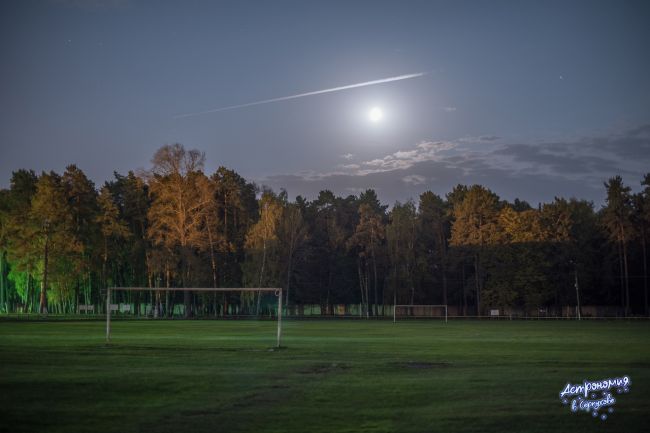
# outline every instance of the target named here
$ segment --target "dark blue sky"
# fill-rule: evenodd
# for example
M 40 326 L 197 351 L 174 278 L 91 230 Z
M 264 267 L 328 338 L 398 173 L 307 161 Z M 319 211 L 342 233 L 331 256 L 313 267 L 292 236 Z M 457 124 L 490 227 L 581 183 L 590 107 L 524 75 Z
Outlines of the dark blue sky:
M 575 196 L 603 203 L 603 180 L 618 173 L 635 188 L 650 165 L 650 7 L 647 1 L 528 2 L 524 1 L 358 1 L 236 2 L 62 0 L 58 1 L 3 1 L 0 5 L 0 186 L 7 186 L 12 171 L 18 168 L 63 171 L 66 164 L 75 163 L 100 185 L 116 171 L 147 168 L 153 152 L 163 144 L 176 142 L 207 152 L 207 172 L 226 164 L 251 180 L 312 198 L 323 187 L 345 195 L 373 186 L 386 203 L 415 197 L 426 188 L 442 194 L 458 183 L 483 183 L 508 200 L 518 197 L 534 202 L 550 200 L 556 195 Z M 253 107 L 179 119 L 175 115 L 418 72 L 429 72 L 423 77 Z M 367 120 L 367 111 L 379 105 L 386 116 L 377 125 Z

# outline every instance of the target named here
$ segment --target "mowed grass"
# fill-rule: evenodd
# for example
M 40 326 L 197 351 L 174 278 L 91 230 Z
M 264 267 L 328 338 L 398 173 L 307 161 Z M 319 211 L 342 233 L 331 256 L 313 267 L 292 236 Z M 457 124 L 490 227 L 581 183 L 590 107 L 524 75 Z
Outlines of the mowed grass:
M 386 321 L 285 321 L 283 349 L 274 351 L 275 321 L 145 321 L 114 321 L 112 343 L 105 344 L 103 322 L 0 322 L 0 432 L 354 432 L 528 432 L 647 431 L 650 412 L 650 322 L 482 321 L 422 321 L 393 323 Z M 558 394 L 566 382 L 626 375 L 632 378 L 630 393 L 620 395 L 613 414 L 605 422 L 584 413 L 574 414 L 559 402 Z

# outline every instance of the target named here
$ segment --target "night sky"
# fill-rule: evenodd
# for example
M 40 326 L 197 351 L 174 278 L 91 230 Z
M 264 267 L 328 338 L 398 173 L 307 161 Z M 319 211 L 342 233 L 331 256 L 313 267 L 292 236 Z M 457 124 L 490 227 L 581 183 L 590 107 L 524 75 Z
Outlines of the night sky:
M 650 171 L 650 1 L 440 1 L 202 2 L 198 1 L 1 1 L 0 10 L 0 187 L 8 187 L 11 172 L 19 168 L 63 171 L 68 163 L 77 163 L 99 186 L 116 172 L 149 168 L 151 155 L 163 144 L 178 142 L 205 152 L 207 174 L 223 164 L 260 184 L 313 198 L 323 188 L 345 196 L 373 187 L 385 203 L 415 198 L 427 188 L 442 195 L 459 183 L 483 183 L 505 199 L 523 198 L 534 204 L 558 196 L 586 198 L 600 206 L 604 199 L 603 181 L 618 173 L 637 191 L 643 173 Z M 424 76 L 277 102 L 184 117 L 180 115 L 421 72 Z M 380 107 L 384 118 L 374 123 L 367 116 L 373 107 Z

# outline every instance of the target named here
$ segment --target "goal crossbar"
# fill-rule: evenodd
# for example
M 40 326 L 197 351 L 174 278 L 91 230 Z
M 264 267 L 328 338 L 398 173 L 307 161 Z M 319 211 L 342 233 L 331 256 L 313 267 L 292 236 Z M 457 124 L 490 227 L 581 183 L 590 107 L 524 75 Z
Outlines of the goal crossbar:
M 237 292 L 235 291 L 254 292 L 262 291 L 269 292 L 274 291 L 272 292 L 282 291 L 281 288 L 210 288 L 177 288 L 169 287 L 171 288 L 163 287 L 156 288 L 142 287 L 111 287 L 107 290 L 116 291 L 178 291 L 201 292 L 211 291 L 216 292 Z
M 428 305 L 408 304 L 398 304 L 393 306 L 393 315 L 394 322 L 395 324 L 397 315 L 396 313 L 398 308 L 402 307 L 407 308 L 419 308 L 423 307 L 428 308 L 433 307 L 440 308 L 444 308 L 445 314 L 445 322 L 449 321 L 448 320 L 448 310 L 447 305 L 442 304 L 440 305 Z M 429 316 L 414 316 L 417 317 L 431 317 Z
M 278 311 L 277 315 L 278 319 L 277 330 L 277 347 L 279 348 L 281 344 L 282 328 L 282 288 L 199 288 L 175 288 L 127 287 L 107 287 L 106 302 L 106 341 L 109 342 L 111 334 L 111 317 L 110 313 L 111 295 L 111 291 L 161 291 L 166 292 L 170 291 L 191 292 L 273 292 L 278 298 Z

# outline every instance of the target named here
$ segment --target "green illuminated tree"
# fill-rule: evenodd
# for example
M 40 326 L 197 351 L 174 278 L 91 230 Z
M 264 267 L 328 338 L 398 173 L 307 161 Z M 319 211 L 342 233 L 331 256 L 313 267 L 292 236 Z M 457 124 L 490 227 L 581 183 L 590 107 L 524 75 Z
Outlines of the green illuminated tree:
M 71 294 L 71 285 L 75 276 L 72 272 L 79 271 L 74 267 L 70 268 L 69 263 L 73 260 L 72 256 L 78 254 L 83 250 L 83 246 L 78 239 L 74 229 L 73 213 L 68 201 L 65 189 L 62 184 L 61 177 L 53 172 L 42 174 L 38 180 L 29 215 L 29 225 L 33 231 L 32 241 L 43 254 L 39 266 L 42 271 L 39 311 L 42 315 L 48 313 L 48 297 L 47 292 L 52 282 L 54 282 L 58 291 L 54 295 L 59 304 L 69 298 Z

